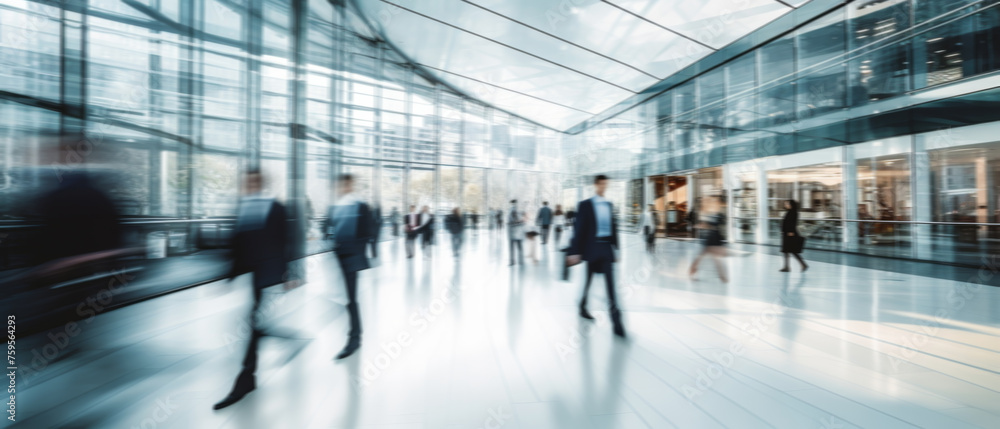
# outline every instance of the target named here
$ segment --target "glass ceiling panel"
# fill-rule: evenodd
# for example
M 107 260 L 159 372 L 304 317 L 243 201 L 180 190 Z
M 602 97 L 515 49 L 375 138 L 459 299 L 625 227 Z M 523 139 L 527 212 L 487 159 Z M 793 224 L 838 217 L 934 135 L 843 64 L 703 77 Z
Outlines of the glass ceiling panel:
M 594 52 L 582 48 L 535 30 L 491 12 L 464 2 L 429 2 L 425 0 L 394 0 L 392 4 L 399 5 L 416 14 L 423 15 L 444 25 L 482 39 L 479 43 L 491 41 L 537 58 L 542 61 L 555 64 L 597 80 L 618 86 L 632 92 L 637 92 L 648 87 L 660 79 L 643 71 L 618 62 Z
M 451 75 L 455 74 L 514 91 L 524 93 L 592 114 L 598 113 L 633 94 L 629 90 L 538 58 L 497 43 L 492 43 L 482 38 L 413 13 L 402 11 L 392 17 L 392 24 L 382 29 L 386 38 L 390 40 L 413 61 L 429 69 Z M 448 76 L 442 76 L 442 80 L 449 82 Z M 418 39 L 412 34 L 421 34 Z
M 470 96 L 525 118 L 556 129 L 565 130 L 619 103 L 792 10 L 809 0 L 656 0 L 522 0 L 470 0 L 438 1 L 416 0 L 356 0 L 362 13 L 378 33 L 418 66 Z
M 551 35 L 573 43 L 656 76 L 661 80 L 712 52 L 709 48 L 603 2 L 595 1 L 588 4 L 582 2 L 571 9 L 566 9 L 566 0 L 538 0 L 528 3 L 520 3 L 507 0 L 471 0 L 470 2 L 494 11 L 499 14 Z
M 662 0 L 658 1 L 640 0 L 610 0 L 609 2 L 663 26 L 714 48 L 719 49 L 793 9 L 776 0 L 704 0 L 700 1 L 682 0 Z
M 434 71 L 430 72 L 442 80 L 447 79 L 448 83 L 472 97 L 484 103 L 505 111 L 514 113 L 525 118 L 529 118 L 537 123 L 559 130 L 566 129 L 591 117 L 589 113 L 576 110 L 501 88 L 485 86 L 480 82 L 474 81 L 464 77 L 444 74 Z

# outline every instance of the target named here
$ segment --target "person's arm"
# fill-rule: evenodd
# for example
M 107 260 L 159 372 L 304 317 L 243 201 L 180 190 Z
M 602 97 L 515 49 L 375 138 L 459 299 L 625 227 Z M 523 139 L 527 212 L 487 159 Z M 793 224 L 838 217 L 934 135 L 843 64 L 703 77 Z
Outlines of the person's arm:
M 374 220 L 373 214 L 367 204 L 363 203 L 358 203 L 359 221 L 358 230 L 356 233 L 357 238 L 360 242 L 365 243 L 374 238 L 375 234 L 375 228 L 377 228 L 377 224 Z
M 573 229 L 573 234 L 570 240 L 570 244 L 567 250 L 567 257 L 571 258 L 570 262 L 575 263 L 579 262 L 580 256 L 582 249 L 580 249 L 581 243 L 581 227 L 582 225 L 578 218 L 581 216 L 583 206 L 585 201 L 581 201 L 578 205 L 576 212 L 577 214 L 574 219 L 576 223 Z

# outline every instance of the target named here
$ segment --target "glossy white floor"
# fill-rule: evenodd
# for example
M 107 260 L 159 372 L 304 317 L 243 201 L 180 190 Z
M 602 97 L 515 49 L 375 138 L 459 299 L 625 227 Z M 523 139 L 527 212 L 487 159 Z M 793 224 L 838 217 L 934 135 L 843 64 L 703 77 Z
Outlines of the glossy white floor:
M 470 238 L 459 265 L 442 239 L 432 259 L 405 259 L 401 242 L 383 242 L 381 266 L 363 273 L 360 296 L 365 334 L 362 352 L 342 362 L 331 359 L 345 341 L 347 319 L 339 277 L 328 254 L 309 259 L 309 285 L 285 294 L 274 292 L 263 308 L 278 335 L 263 339 L 257 390 L 232 407 L 214 413 L 210 406 L 226 394 L 239 367 L 247 332 L 244 323 L 250 296 L 246 282 L 209 284 L 100 315 L 69 340 L 62 357 L 22 380 L 24 390 L 18 398 L 19 419 L 25 427 L 287 428 L 698 428 L 997 427 L 1000 415 L 1000 288 L 814 262 L 807 273 L 778 273 L 779 257 L 757 253 L 727 260 L 732 279 L 729 285 L 718 282 L 711 261 L 704 262 L 699 282 L 687 280 L 687 266 L 700 247 L 696 244 L 661 240 L 656 257 L 644 255 L 636 237 L 631 235 L 617 274 L 629 340 L 615 340 L 606 316 L 602 279 L 596 279 L 590 306 L 598 322 L 583 323 L 575 311 L 583 274 L 576 268 L 571 283 L 559 281 L 558 253 L 547 251 L 538 265 L 507 267 L 506 243 L 486 232 Z M 37 351 L 58 338 L 27 341 Z

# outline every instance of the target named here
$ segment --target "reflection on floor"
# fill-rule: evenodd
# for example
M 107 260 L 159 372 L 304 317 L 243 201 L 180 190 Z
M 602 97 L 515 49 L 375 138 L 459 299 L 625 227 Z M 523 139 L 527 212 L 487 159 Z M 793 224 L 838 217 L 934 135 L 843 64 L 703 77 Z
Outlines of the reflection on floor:
M 815 262 L 807 273 L 778 273 L 780 258 L 759 253 L 727 260 L 732 280 L 727 286 L 716 280 L 711 262 L 705 261 L 699 281 L 687 280 L 686 267 L 700 247 L 696 244 L 662 240 L 654 258 L 644 254 L 636 237 L 629 235 L 618 277 L 629 341 L 613 338 L 600 287 L 593 287 L 590 306 L 597 323 L 584 323 L 575 315 L 582 274 L 576 267 L 570 283 L 559 281 L 559 253 L 544 249 L 541 263 L 507 267 L 505 237 L 486 231 L 470 237 L 460 265 L 451 256 L 443 234 L 432 259 L 405 259 L 401 241 L 383 242 L 381 266 L 362 273 L 361 307 L 365 332 L 362 352 L 344 362 L 331 359 L 346 340 L 346 317 L 338 272 L 327 254 L 308 259 L 309 285 L 285 294 L 273 290 L 263 308 L 273 334 L 263 340 L 257 390 L 233 407 L 214 413 L 210 406 L 226 394 L 238 370 L 247 335 L 245 316 L 251 296 L 246 281 L 210 284 L 99 315 L 68 336 L 61 331 L 19 340 L 19 358 L 32 364 L 19 378 L 18 419 L 23 427 L 263 428 L 702 428 L 995 427 L 1000 415 L 1000 288 Z

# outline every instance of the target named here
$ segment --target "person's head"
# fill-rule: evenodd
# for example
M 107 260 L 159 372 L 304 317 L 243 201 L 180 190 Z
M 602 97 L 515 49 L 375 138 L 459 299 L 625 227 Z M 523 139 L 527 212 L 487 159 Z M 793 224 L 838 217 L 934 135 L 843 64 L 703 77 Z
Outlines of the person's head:
M 454 207 L 452 212 L 454 215 L 459 216 L 461 213 L 460 209 L 458 207 Z
M 340 195 L 346 195 L 352 193 L 354 184 L 354 179 L 353 175 L 349 174 L 340 174 L 337 179 L 338 193 Z
M 798 205 L 797 201 L 789 199 L 784 201 L 784 208 L 787 210 L 798 210 Z
M 607 187 L 607 183 L 609 179 L 606 175 L 599 175 L 595 176 L 594 181 L 595 191 L 598 196 L 603 196 Z
M 511 201 L 510 199 L 510 204 L 512 207 L 516 207 L 517 203 L 517 201 L 516 199 L 512 199 Z
M 416 206 L 414 205 L 410 205 L 409 207 L 409 211 L 412 212 L 414 212 L 416 210 Z
M 429 206 L 425 205 L 424 204 L 421 211 L 424 213 L 428 213 L 429 211 Z
M 256 194 L 262 191 L 263 187 L 263 174 L 257 169 L 250 169 L 244 173 L 244 193 L 248 195 Z
M 543 206 L 548 206 L 548 202 L 547 201 L 543 201 Z

